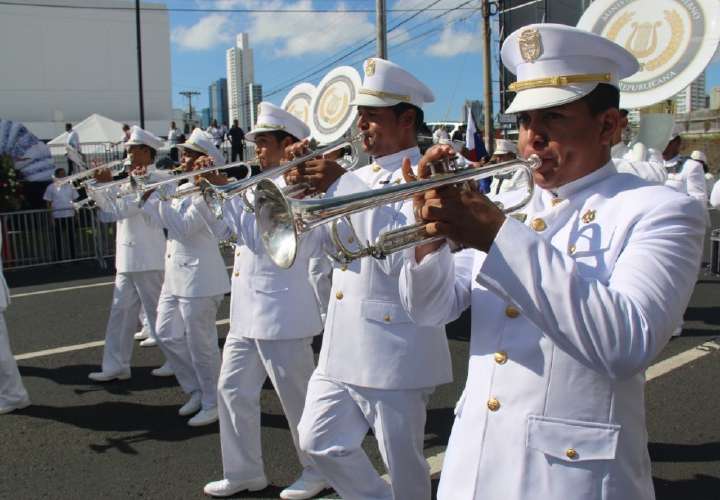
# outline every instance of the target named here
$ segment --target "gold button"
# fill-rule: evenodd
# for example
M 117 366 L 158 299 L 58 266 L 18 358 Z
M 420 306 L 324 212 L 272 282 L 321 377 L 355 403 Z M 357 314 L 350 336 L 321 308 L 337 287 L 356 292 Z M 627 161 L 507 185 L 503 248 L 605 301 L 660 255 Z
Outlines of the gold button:
M 516 318 L 520 315 L 520 311 L 516 308 L 513 306 L 507 306 L 505 312 L 506 316 L 510 318 Z
M 339 291 L 336 294 L 336 299 L 338 300 L 342 300 L 344 296 L 343 292 Z
M 573 255 L 576 251 L 576 247 L 574 244 L 570 244 L 568 248 L 568 251 L 569 255 Z
M 500 406 L 500 401 L 495 398 L 490 398 L 492 399 L 488 400 L 487 405 L 489 410 L 494 412 L 499 410 Z
M 564 200 L 560 198 L 553 198 L 551 201 L 551 205 L 554 207 L 563 202 Z
M 547 226 L 544 220 L 540 218 L 534 218 L 531 223 L 531 225 L 532 229 L 538 232 L 541 232 L 545 230 Z
M 348 243 L 354 243 L 355 239 L 354 237 L 350 236 L 348 238 Z
M 240 276 L 239 275 L 239 272 L 235 272 L 234 275 L 236 277 Z
M 495 353 L 494 358 L 496 363 L 499 364 L 505 364 L 508 358 L 508 357 L 507 353 L 503 351 L 500 351 Z
M 236 251 L 236 256 L 240 256 L 241 254 L 242 253 L 238 251 L 237 253 Z
M 390 322 L 391 320 L 391 316 L 386 314 L 383 319 L 384 319 L 385 322 Z
M 348 268 L 346 264 L 345 266 L 344 264 L 340 266 L 340 270 L 344 272 L 345 270 L 346 272 Z
M 582 219 L 583 223 L 588 224 L 594 221 L 596 216 L 596 211 L 594 210 L 588 210 L 582 215 Z
M 374 173 L 375 172 L 379 172 L 381 169 L 382 168 L 378 165 L 373 165 L 372 169 Z
M 566 456 L 570 459 L 574 459 L 578 458 L 578 453 L 574 448 L 570 448 L 566 450 Z

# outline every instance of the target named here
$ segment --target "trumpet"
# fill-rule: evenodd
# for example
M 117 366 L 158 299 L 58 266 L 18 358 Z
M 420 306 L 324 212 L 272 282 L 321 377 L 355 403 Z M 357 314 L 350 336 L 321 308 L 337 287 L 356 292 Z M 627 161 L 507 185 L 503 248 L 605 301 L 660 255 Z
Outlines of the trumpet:
M 61 178 L 56 181 L 58 185 L 64 185 L 64 184 L 80 182 L 84 183 L 93 182 L 92 180 L 86 178 L 94 176 L 98 172 L 104 169 L 111 169 L 114 176 L 115 175 L 120 174 L 130 163 L 128 159 L 117 160 L 102 164 L 74 174 Z
M 346 219 L 353 233 L 352 225 L 349 220 L 350 215 L 373 208 L 394 203 L 408 199 L 419 193 L 453 184 L 465 184 L 470 181 L 521 170 L 525 171 L 529 179 L 526 196 L 514 205 L 501 208 L 505 214 L 521 208 L 529 202 L 533 194 L 532 172 L 542 164 L 538 155 L 532 155 L 526 160 L 519 159 L 476 168 L 468 166 L 461 160 L 446 161 L 442 172 L 433 172 L 429 178 L 348 195 L 319 199 L 294 199 L 287 197 L 279 187 L 267 178 L 258 184 L 255 195 L 255 206 L 258 228 L 266 251 L 275 264 L 282 268 L 289 268 L 296 258 L 302 235 L 317 226 L 331 223 L 331 238 L 338 253 L 330 256 L 342 264 L 367 256 L 382 259 L 391 253 L 439 239 L 441 237 L 428 237 L 424 230 L 425 223 L 421 222 L 380 234 L 374 244 L 369 243 L 357 250 L 348 249 L 342 242 L 338 234 L 337 223 L 339 219 Z
M 361 133 L 349 138 L 341 138 L 319 148 L 314 140 L 310 142 L 311 151 L 307 154 L 292 160 L 275 168 L 269 169 L 249 178 L 233 182 L 220 186 L 213 185 L 205 180 L 201 180 L 201 189 L 204 199 L 211 211 L 218 219 L 222 218 L 223 202 L 237 195 L 242 195 L 246 211 L 254 213 L 254 207 L 247 196 L 250 188 L 255 188 L 262 180 L 269 180 L 284 174 L 297 166 L 318 156 L 330 153 L 349 146 L 353 152 L 352 159 L 349 165 L 344 168 L 349 171 L 357 167 L 359 161 L 358 148 L 365 133 Z M 285 187 L 284 194 L 289 197 L 295 197 L 307 191 L 309 187 L 303 183 Z
M 152 190 L 163 189 L 180 181 L 193 178 L 208 173 L 216 171 L 224 170 L 235 167 L 244 166 L 248 168 L 248 176 L 250 172 L 250 168 L 248 164 L 244 162 L 236 162 L 219 166 L 213 166 L 169 176 L 160 180 L 149 182 L 153 174 L 152 172 L 143 176 L 131 176 L 131 185 L 134 191 L 141 196 L 147 192 Z M 162 195 L 162 199 L 169 199 L 168 195 Z M 186 192 L 191 194 L 198 191 Z

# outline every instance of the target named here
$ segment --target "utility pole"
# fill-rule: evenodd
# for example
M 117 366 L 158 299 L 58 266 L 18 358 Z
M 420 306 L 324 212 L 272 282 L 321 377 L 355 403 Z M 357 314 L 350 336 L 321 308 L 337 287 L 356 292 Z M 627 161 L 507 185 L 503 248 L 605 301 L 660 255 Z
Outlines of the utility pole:
M 376 28 L 377 50 L 377 58 L 386 59 L 388 58 L 387 47 L 387 38 L 386 15 L 386 4 L 385 0 L 376 0 Z
M 493 104 L 492 100 L 491 53 L 490 4 L 490 0 L 483 0 L 482 6 L 483 26 L 483 54 L 484 72 L 483 76 L 484 80 L 484 138 L 485 146 L 489 154 L 492 154 L 492 150 L 494 145 L 493 136 Z
M 141 128 L 145 128 L 143 87 L 142 64 L 141 35 L 140 10 L 140 0 L 135 0 L 136 26 L 136 36 L 137 52 L 138 74 L 139 103 L 140 119 L 140 124 Z
M 193 115 L 192 100 L 193 96 L 197 96 L 201 93 L 197 91 L 182 91 L 178 93 L 188 99 L 188 124 L 192 127 Z

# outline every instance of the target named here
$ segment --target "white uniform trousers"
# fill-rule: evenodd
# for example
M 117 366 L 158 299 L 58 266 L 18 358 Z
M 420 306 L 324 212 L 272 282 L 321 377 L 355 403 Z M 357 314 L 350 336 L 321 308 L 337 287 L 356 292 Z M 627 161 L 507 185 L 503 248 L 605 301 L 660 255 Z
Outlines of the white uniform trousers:
M 164 272 L 159 270 L 149 271 L 118 273 L 116 277 L 111 309 L 106 330 L 105 345 L 101 371 L 112 374 L 129 371 L 133 345 L 133 335 L 136 331 L 141 303 L 146 313 L 149 324 L 153 325 L 149 331 L 150 336 L 155 337 L 156 333 L 154 328 L 158 301 L 163 282 Z
M 431 496 L 429 469 L 423 451 L 427 401 L 434 388 L 405 390 L 370 389 L 338 382 L 315 372 L 309 382 L 305 407 L 299 426 L 300 446 L 312 459 L 319 471 L 345 500 L 429 500 Z M 391 485 L 387 484 L 376 471 L 361 446 L 369 427 L 373 429 L 380 451 L 391 479 Z
M 7 327 L 4 317 L 4 312 L 0 312 L 0 409 L 2 409 L 14 406 L 29 399 L 28 394 L 22 382 L 18 368 L 10 347 L 9 338 Z
M 228 336 L 223 351 L 223 360 L 218 384 L 220 435 L 224 477 L 231 480 L 248 480 L 265 475 L 262 458 L 261 439 L 261 415 L 260 398 L 264 381 L 269 376 L 282 405 L 300 461 L 307 473 L 314 473 L 308 456 L 299 451 L 297 427 L 302 414 L 308 383 L 314 369 L 314 359 L 311 345 L 312 338 L 277 340 L 265 340 Z
M 163 288 L 158 305 L 156 331 L 160 347 L 170 364 L 183 391 L 190 394 L 196 391 L 201 391 L 203 410 L 217 406 L 217 384 L 221 361 L 216 323 L 217 310 L 223 299 L 223 295 L 207 297 L 180 297 L 172 295 Z

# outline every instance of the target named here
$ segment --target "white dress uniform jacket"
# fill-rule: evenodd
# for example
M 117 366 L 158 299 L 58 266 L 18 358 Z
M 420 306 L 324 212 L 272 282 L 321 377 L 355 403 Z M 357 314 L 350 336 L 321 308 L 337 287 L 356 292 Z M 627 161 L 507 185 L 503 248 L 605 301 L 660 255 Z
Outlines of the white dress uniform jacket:
M 399 299 L 398 278 L 402 266 L 403 254 L 399 252 L 383 260 L 368 258 L 357 260 L 346 266 L 336 267 L 334 271 L 323 341 L 317 372 L 332 379 L 363 387 L 382 389 L 414 389 L 431 387 L 451 381 L 452 373 L 447 340 L 442 325 L 429 327 L 415 325 L 405 312 Z M 329 189 L 328 196 L 335 196 L 382 187 L 390 183 L 402 182 L 401 166 L 403 158 L 409 157 L 415 165 L 421 156 L 418 148 L 412 148 L 377 159 L 374 164 L 344 175 Z M 384 230 L 413 222 L 400 212 L 401 203 L 389 207 L 359 213 L 351 217 L 361 241 L 373 240 Z M 339 226 L 344 243 L 351 248 L 358 243 L 347 233 L 347 227 L 342 222 Z M 407 211 L 411 211 L 411 203 L 406 203 Z
M 165 261 L 165 279 L 164 288 L 167 293 L 179 297 L 207 297 L 221 295 L 230 291 L 230 283 L 218 245 L 218 241 L 206 221 L 193 202 L 194 195 L 164 201 L 160 201 L 156 195 L 152 195 L 143 207 L 146 212 L 161 222 L 168 232 L 167 254 Z M 178 192 L 194 187 L 190 183 L 180 186 Z
M 704 208 L 707 204 L 707 198 L 706 185 L 703 167 L 701 163 L 691 159 L 687 159 L 680 165 L 681 158 L 677 157 L 665 162 L 665 166 L 669 173 L 666 185 L 686 194 L 697 200 Z M 674 174 L 672 170 L 679 170 Z
M 636 159 L 633 151 L 623 142 L 616 144 L 610 152 L 618 172 L 634 174 L 641 178 L 654 183 L 664 183 L 667 179 L 667 172 L 662 161 L 651 157 L 644 159 Z
M 115 200 L 114 206 L 110 207 L 105 206 L 101 207 L 105 213 L 102 219 L 106 222 L 117 221 L 116 248 L 115 266 L 118 273 L 125 273 L 158 270 L 163 271 L 165 264 L 164 260 L 166 240 L 161 226 L 158 220 L 151 217 L 139 207 L 134 194 L 127 194 Z
M 293 267 L 286 269 L 278 268 L 267 255 L 255 222 L 255 214 L 245 211 L 243 201 L 237 196 L 225 203 L 224 209 L 227 215 L 222 219 L 227 225 L 227 233 L 215 235 L 222 239 L 229 239 L 230 233 L 234 234 L 237 239 L 232 279 L 230 335 L 255 339 L 274 340 L 303 338 L 315 336 L 323 330 L 315 296 L 309 281 L 308 262 L 310 257 L 320 255 L 319 231 L 305 234 Z M 212 217 L 204 201 L 198 200 L 196 206 L 211 223 Z M 275 182 L 281 187 L 286 186 L 282 178 L 276 178 Z
M 720 208 L 720 180 L 715 182 L 715 183 L 711 193 L 709 202 L 712 207 L 716 208 Z
M 409 258 L 399 281 L 403 301 L 411 317 L 421 325 L 441 325 L 455 318 L 470 305 L 473 320 L 467 385 L 456 408 L 456 418 L 446 453 L 438 499 L 525 500 L 529 499 L 648 500 L 654 498 L 644 412 L 644 372 L 669 339 L 683 315 L 695 283 L 703 242 L 703 212 L 698 204 L 660 185 L 652 185 L 634 176 L 616 173 L 613 163 L 557 190 L 557 198 L 549 190 L 537 189 L 519 220 L 508 216 L 488 254 L 468 249 L 452 257 L 446 246 L 417 264 Z

